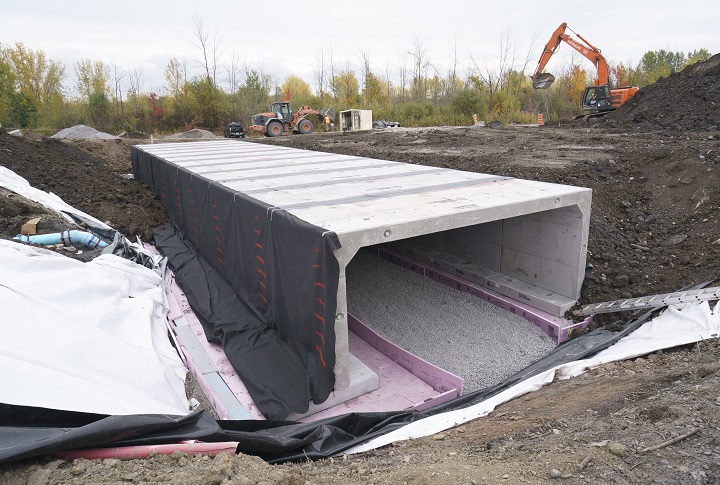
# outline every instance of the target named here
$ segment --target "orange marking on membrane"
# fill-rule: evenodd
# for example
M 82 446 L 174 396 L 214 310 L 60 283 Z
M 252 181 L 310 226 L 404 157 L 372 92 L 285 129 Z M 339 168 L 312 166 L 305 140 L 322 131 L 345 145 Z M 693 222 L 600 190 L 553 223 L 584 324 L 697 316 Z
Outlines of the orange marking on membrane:
M 262 300 L 267 304 L 268 302 L 264 295 L 261 294 L 259 295 Z
M 327 367 L 322 354 L 322 351 L 319 345 L 316 345 L 315 347 L 318 352 L 321 362 L 322 366 L 325 368 Z
M 315 268 L 319 268 L 322 267 L 318 264 L 315 264 L 311 267 Z
M 324 307 L 325 307 L 325 305 L 324 301 L 318 298 L 315 298 L 314 300 L 319 303 Z
M 257 243 L 255 243 L 255 246 L 262 250 L 263 248 L 263 246 L 261 244 Z
M 259 280 L 258 282 L 262 287 L 265 290 L 267 290 L 266 286 L 263 282 Z
M 220 257 L 216 257 L 217 261 L 221 263 L 220 264 L 224 267 L 225 266 L 224 262 Z
M 316 330 L 315 333 L 316 334 L 321 338 L 323 346 L 324 346 L 324 337 L 320 332 Z
M 262 233 L 258 230 L 256 229 L 255 229 L 254 228 L 254 232 L 259 235 Z
M 222 240 L 216 236 L 215 237 L 216 241 L 220 244 L 223 244 Z
M 326 287 L 321 283 L 319 282 L 313 282 L 314 286 L 316 286 L 324 288 Z
M 221 229 L 217 226 L 215 224 L 214 228 L 219 232 L 222 233 Z
M 258 255 L 256 255 L 256 257 L 261 263 L 262 264 L 264 265 L 265 263 L 264 259 L 262 258 Z
M 224 254 L 224 253 L 220 248 L 216 247 L 215 249 L 222 254 Z
M 320 320 L 323 324 L 325 327 L 326 323 L 323 317 L 320 315 L 316 313 L 313 313 L 316 319 Z
M 266 277 L 266 275 L 258 266 L 257 270 L 265 279 Z

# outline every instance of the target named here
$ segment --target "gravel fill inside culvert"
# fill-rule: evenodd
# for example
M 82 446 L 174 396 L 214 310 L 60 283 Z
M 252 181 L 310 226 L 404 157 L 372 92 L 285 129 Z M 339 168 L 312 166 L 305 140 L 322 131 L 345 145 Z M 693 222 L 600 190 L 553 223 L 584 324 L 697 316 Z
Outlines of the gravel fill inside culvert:
M 346 269 L 348 312 L 395 344 L 435 365 L 463 378 L 465 394 L 496 384 L 544 356 L 555 347 L 555 343 L 537 327 L 521 317 L 493 305 L 479 298 L 453 289 L 364 251 L 359 251 Z

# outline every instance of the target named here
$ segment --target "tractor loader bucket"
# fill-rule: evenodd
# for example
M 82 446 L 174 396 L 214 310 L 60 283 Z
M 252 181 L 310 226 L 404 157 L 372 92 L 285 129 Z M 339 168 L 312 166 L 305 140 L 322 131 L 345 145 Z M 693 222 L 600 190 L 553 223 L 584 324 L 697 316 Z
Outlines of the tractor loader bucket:
M 319 110 L 320 116 L 324 117 L 327 116 L 332 120 L 334 120 L 336 115 L 335 109 L 331 108 L 324 108 Z
M 549 73 L 540 73 L 533 78 L 533 89 L 545 89 L 549 88 L 554 81 L 556 77 Z

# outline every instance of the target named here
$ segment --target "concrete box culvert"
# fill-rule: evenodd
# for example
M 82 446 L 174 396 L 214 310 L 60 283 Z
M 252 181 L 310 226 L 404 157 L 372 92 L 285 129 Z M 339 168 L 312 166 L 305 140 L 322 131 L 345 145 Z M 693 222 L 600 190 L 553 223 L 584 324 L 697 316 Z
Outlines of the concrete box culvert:
M 340 268 L 334 317 L 335 357 L 335 389 L 346 389 L 351 383 L 347 319 L 349 305 L 346 269 L 360 249 L 381 246 L 410 257 L 552 315 L 560 316 L 577 301 L 585 271 L 591 199 L 590 189 L 353 156 L 324 153 L 246 142 L 224 140 L 181 144 L 138 145 L 132 148 L 135 171 L 146 171 L 145 182 L 160 190 L 152 174 L 160 165 L 213 187 L 257 200 L 271 208 L 268 212 L 285 211 L 301 220 L 335 234 L 342 247 L 333 252 Z M 138 166 L 136 152 L 143 152 L 153 168 Z M 178 191 L 172 203 L 181 205 L 188 195 Z

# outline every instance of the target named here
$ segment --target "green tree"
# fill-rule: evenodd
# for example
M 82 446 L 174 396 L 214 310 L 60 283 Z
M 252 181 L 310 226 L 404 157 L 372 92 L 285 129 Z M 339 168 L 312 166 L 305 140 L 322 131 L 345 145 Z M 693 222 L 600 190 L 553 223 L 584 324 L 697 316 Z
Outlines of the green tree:
M 271 76 L 265 73 L 260 69 L 254 69 L 247 67 L 245 69 L 245 82 L 241 85 L 238 95 L 241 101 L 240 105 L 242 109 L 241 115 L 247 118 L 256 113 L 261 112 L 268 108 L 271 85 Z
M 81 99 L 86 105 L 86 111 L 91 123 L 97 126 L 104 127 L 108 125 L 111 104 L 110 95 L 109 70 L 102 61 L 95 61 L 88 59 L 80 59 L 75 65 L 75 70 L 77 78 L 77 88 Z
M 9 123 L 9 119 L 11 106 L 11 97 L 15 92 L 15 77 L 10 65 L 5 59 L 3 55 L 3 51 L 0 48 L 0 124 L 5 125 Z
M 48 122 L 53 119 L 60 107 L 58 100 L 62 100 L 62 81 L 65 75 L 65 68 L 62 63 L 48 59 L 46 54 L 40 50 L 27 49 L 22 43 L 17 42 L 14 46 L 5 48 L 1 47 L 2 56 L 13 73 L 18 90 L 29 98 L 34 109 L 35 114 L 31 117 L 35 126 L 41 114 Z M 24 100 L 20 104 L 27 107 L 28 100 Z
M 9 123 L 14 126 L 25 128 L 36 125 L 37 119 L 37 108 L 32 97 L 23 92 L 11 93 L 10 98 Z
M 371 72 L 367 72 L 365 78 L 362 95 L 366 107 L 372 107 L 376 106 L 379 107 L 385 105 L 388 101 L 386 84 L 381 79 Z
M 164 72 L 165 82 L 165 86 L 171 96 L 176 97 L 186 94 L 187 71 L 185 63 L 182 63 L 175 58 L 170 58 Z
M 357 104 L 359 95 L 359 83 L 354 73 L 351 69 L 347 68 L 331 79 L 330 88 L 336 100 L 351 108 Z
M 451 100 L 450 106 L 458 113 L 470 120 L 473 114 L 476 114 L 483 118 L 487 108 L 483 97 L 477 90 L 469 89 L 458 92 Z
M 679 72 L 685 64 L 686 60 L 685 54 L 681 52 L 673 52 L 662 49 L 655 51 L 647 51 L 640 60 L 640 68 L 644 76 L 642 83 L 643 85 L 652 84 L 662 77 L 666 77 L 675 72 Z
M 224 124 L 220 118 L 222 110 L 221 102 L 222 98 L 222 93 L 213 80 L 205 76 L 198 76 L 190 81 L 187 85 L 189 96 L 196 100 L 193 119 L 186 121 L 193 126 L 196 123 L 200 123 L 209 128 L 219 128 Z M 195 123 L 189 123 L 193 121 L 194 119 Z
M 711 56 L 711 54 L 706 48 L 701 48 L 701 49 L 689 52 L 688 51 L 687 58 L 683 66 L 683 68 L 688 65 L 708 60 Z

